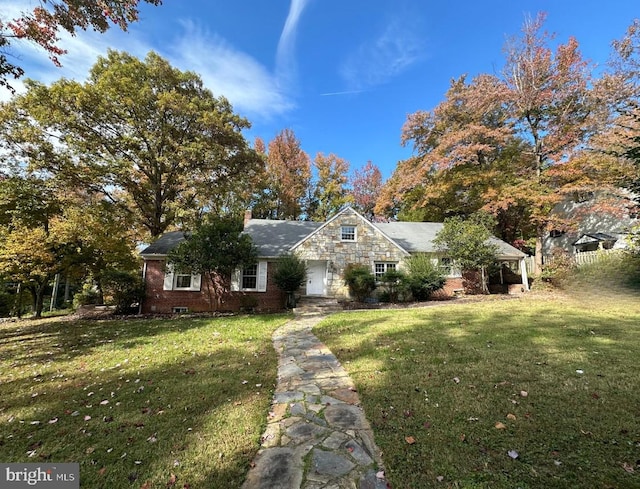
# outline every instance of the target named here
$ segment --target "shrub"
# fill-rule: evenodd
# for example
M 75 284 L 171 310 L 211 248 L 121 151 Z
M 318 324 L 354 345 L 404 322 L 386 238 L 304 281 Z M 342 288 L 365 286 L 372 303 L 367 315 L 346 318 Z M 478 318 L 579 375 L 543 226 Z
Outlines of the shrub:
M 102 284 L 108 303 L 115 306 L 115 313 L 131 313 L 144 297 L 144 284 L 140 276 L 136 273 L 117 270 L 108 270 L 103 273 L 102 280 Z
M 389 269 L 381 276 L 380 281 L 385 286 L 385 299 L 388 298 L 388 300 L 382 300 L 382 293 L 379 299 L 384 302 L 390 302 L 394 303 L 398 301 L 403 282 L 406 279 L 405 274 L 397 270 Z
M 93 284 L 89 283 L 85 283 L 82 287 L 82 291 L 74 294 L 73 299 L 73 308 L 76 309 L 84 305 L 97 304 L 99 300 L 99 294 Z
M 366 265 L 356 264 L 349 264 L 345 267 L 344 276 L 344 283 L 348 286 L 350 294 L 355 297 L 356 300 L 362 302 L 376 289 L 376 280 L 374 275 Z
M 567 279 L 576 268 L 575 263 L 569 253 L 560 248 L 553 248 L 552 253 L 551 260 L 543 265 L 542 271 L 540 277 L 542 281 L 552 284 L 553 286 L 560 287 L 564 285 Z
M 431 259 L 428 255 L 418 254 L 410 257 L 405 264 L 407 270 L 407 274 L 403 281 L 403 285 L 411 292 L 413 299 L 419 301 L 428 299 L 432 293 L 442 288 L 446 281 L 444 274 L 440 267 L 433 263 Z
M 306 280 L 307 272 L 306 265 L 304 261 L 294 254 L 285 254 L 280 257 L 273 278 L 278 288 L 287 293 L 287 301 L 286 308 L 295 308 L 295 297 L 294 292 L 299 289 Z

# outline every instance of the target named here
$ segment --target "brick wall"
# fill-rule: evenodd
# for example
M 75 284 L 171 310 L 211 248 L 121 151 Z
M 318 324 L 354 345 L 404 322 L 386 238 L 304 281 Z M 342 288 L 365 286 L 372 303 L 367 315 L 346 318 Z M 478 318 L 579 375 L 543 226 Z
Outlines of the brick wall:
M 224 297 L 219 304 L 214 297 L 214 303 L 211 309 L 205 278 L 203 276 L 201 291 L 171 291 L 163 290 L 165 260 L 147 260 L 146 265 L 146 296 L 141 309 L 144 314 L 155 313 L 172 313 L 174 307 L 186 307 L 191 312 L 224 311 L 238 311 L 252 307 L 258 312 L 275 312 L 283 309 L 285 299 L 285 295 L 272 281 L 274 262 L 268 262 L 267 273 L 267 292 L 231 292 Z

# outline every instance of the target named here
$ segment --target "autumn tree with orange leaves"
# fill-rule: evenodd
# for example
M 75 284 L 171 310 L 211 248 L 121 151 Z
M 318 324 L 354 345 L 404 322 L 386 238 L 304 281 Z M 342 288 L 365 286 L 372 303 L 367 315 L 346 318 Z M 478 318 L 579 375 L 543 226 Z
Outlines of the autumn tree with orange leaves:
M 267 152 L 265 156 L 266 164 L 260 194 L 257 198 L 253 207 L 253 215 L 259 218 L 296 220 L 302 218 L 308 206 L 311 175 L 311 162 L 307 153 L 303 151 L 299 141 L 292 129 L 284 129 L 272 140 L 268 143 Z M 265 153 L 264 143 L 260 140 L 256 146 L 256 151 Z
M 354 208 L 369 220 L 374 220 L 376 216 L 375 211 L 375 205 L 382 188 L 382 174 L 378 166 L 368 161 L 363 168 L 355 170 L 350 182 L 350 194 Z
M 551 210 L 567 194 L 586 184 L 593 190 L 599 186 L 610 187 L 618 181 L 620 160 L 595 156 L 587 151 L 591 136 L 602 129 L 602 113 L 607 111 L 602 85 L 595 89 L 589 64 L 582 58 L 577 41 L 573 37 L 553 50 L 549 47 L 554 36 L 543 30 L 545 15 L 540 14 L 534 19 L 528 19 L 524 24 L 521 35 L 510 39 L 505 46 L 506 60 L 502 76 L 480 75 L 468 84 L 464 77 L 453 81 L 445 101 L 430 112 L 419 111 L 409 116 L 403 130 L 403 142 L 414 146 L 416 156 L 400 164 L 383 191 L 377 205 L 377 211 L 403 213 L 420 220 L 434 216 L 439 220 L 450 215 L 468 215 L 479 209 L 488 210 L 498 218 L 502 237 L 511 241 L 517 236 L 535 238 L 536 263 L 539 271 L 542 264 L 542 242 L 547 231 L 559 225 Z
M 101 33 L 107 32 L 111 25 L 115 25 L 126 31 L 129 24 L 138 20 L 140 0 L 64 0 L 60 1 L 44 0 L 28 10 L 22 12 L 19 17 L 11 19 L 0 19 L 0 86 L 11 88 L 8 78 L 19 79 L 24 73 L 24 69 L 9 60 L 18 58 L 11 50 L 16 41 L 29 41 L 43 48 L 56 66 L 61 66 L 60 56 L 65 54 L 66 50 L 59 46 L 59 34 L 62 29 L 74 36 L 77 29 L 85 30 L 92 29 Z M 147 3 L 158 6 L 162 0 L 143 0 Z

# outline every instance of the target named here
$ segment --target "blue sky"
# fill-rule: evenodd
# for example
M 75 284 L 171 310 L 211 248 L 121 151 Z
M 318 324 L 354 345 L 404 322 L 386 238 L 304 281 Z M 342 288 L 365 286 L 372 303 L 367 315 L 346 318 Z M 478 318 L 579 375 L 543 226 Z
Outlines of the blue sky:
M 64 68 L 55 68 L 41 52 L 25 43 L 12 52 L 19 55 L 29 77 L 48 83 L 62 77 L 84 80 L 95 59 L 109 48 L 127 51 L 142 58 L 152 49 L 181 69 L 196 71 L 216 96 L 224 95 L 232 102 L 235 111 L 251 120 L 253 126 L 245 135 L 251 141 L 258 135 L 267 142 L 285 127 L 293 130 L 312 159 L 317 152 L 334 153 L 350 162 L 351 169 L 361 168 L 369 159 L 379 166 L 387 179 L 399 161 L 411 156 L 411 149 L 400 145 L 401 129 L 407 115 L 418 110 L 430 110 L 442 100 L 450 80 L 463 74 L 500 73 L 504 60 L 502 50 L 506 38 L 519 32 L 526 15 L 548 12 L 547 30 L 557 33 L 557 41 L 564 42 L 571 36 L 577 37 L 585 57 L 598 64 L 606 62 L 612 40 L 621 37 L 634 18 L 640 17 L 640 5 L 637 0 L 452 0 L 165 0 L 161 7 L 142 6 L 141 19 L 126 34 L 114 28 L 105 35 L 83 32 L 73 39 L 63 35 L 62 45 L 70 52 L 62 58 Z M 4 19 L 37 1 L 32 0 L 0 0 L 0 14 Z M 0 100 L 6 100 L 10 95 L 0 92 Z

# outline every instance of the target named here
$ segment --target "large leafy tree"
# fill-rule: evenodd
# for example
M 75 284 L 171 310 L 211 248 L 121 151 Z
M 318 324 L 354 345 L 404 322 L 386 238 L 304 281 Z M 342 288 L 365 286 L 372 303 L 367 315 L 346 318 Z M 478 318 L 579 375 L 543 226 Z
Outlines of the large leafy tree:
M 231 193 L 245 186 L 261 163 L 260 157 L 247 144 L 241 132 L 250 122 L 234 113 L 227 99 L 214 97 L 195 73 L 177 70 L 155 53 L 151 53 L 142 61 L 126 53 L 110 51 L 106 57 L 101 57 L 92 69 L 87 82 L 81 83 L 63 79 L 48 86 L 35 82 L 27 82 L 28 91 L 0 108 L 5 148 L 17 160 L 26 160 L 31 167 L 49 172 L 67 184 L 102 195 L 130 213 L 133 223 L 155 237 L 180 221 L 194 220 L 205 210 L 225 211 Z
M 67 52 L 59 45 L 59 31 L 64 30 L 73 35 L 79 29 L 85 30 L 90 29 L 103 33 L 113 24 L 125 30 L 131 22 L 137 21 L 139 0 L 61 0 L 45 0 L 22 12 L 19 17 L 12 19 L 0 19 L 0 86 L 12 87 L 8 79 L 21 77 L 24 73 L 24 69 L 10 60 L 19 59 L 12 51 L 12 44 L 17 40 L 31 41 L 45 50 L 54 64 L 60 66 L 60 56 Z M 144 0 L 148 4 L 159 5 L 162 0 Z
M 535 237 L 536 263 L 542 265 L 542 239 L 554 222 L 552 211 L 566 189 L 559 183 L 583 180 L 576 172 L 588 172 L 591 168 L 578 165 L 564 166 L 581 152 L 598 126 L 601 100 L 595 96 L 592 87 L 590 66 L 582 59 L 576 39 L 572 39 L 553 50 L 550 46 L 553 36 L 543 30 L 545 17 L 542 13 L 534 19 L 526 20 L 521 35 L 509 40 L 505 48 L 506 62 L 501 76 L 480 75 L 467 86 L 463 79 L 453 83 L 445 102 L 431 113 L 418 112 L 409 116 L 403 131 L 404 142 L 413 142 L 418 156 L 406 162 L 403 174 L 394 179 L 383 194 L 379 206 L 393 209 L 404 195 L 408 195 L 418 209 L 424 203 L 438 206 L 443 215 L 466 215 L 480 208 L 491 211 L 508 232 L 502 233 L 506 236 Z M 527 229 L 513 229 L 516 222 L 528 222 Z
M 192 233 L 186 233 L 185 240 L 170 252 L 168 262 L 174 271 L 185 273 L 201 274 L 205 279 L 211 310 L 215 301 L 219 302 L 230 287 L 229 278 L 236 269 L 256 264 L 257 258 L 257 251 L 249 235 L 242 233 L 243 227 L 242 222 L 232 217 L 217 217 L 209 216 L 206 220 L 198 224 Z
M 262 192 L 253 209 L 256 217 L 275 219 L 289 219 L 294 220 L 303 218 L 307 210 L 310 191 L 311 173 L 311 161 L 307 153 L 303 151 L 299 140 L 291 129 L 285 129 L 279 133 L 268 144 L 266 158 L 266 164 Z M 260 142 L 258 147 L 264 149 L 264 145 Z
M 314 164 L 317 171 L 317 180 L 315 183 L 311 205 L 311 207 L 308 212 L 310 219 L 322 222 L 326 221 L 335 214 L 346 204 L 351 201 L 347 190 L 349 163 L 345 160 L 332 153 L 328 155 L 319 152 L 314 159 Z
M 403 140 L 405 144 L 413 144 L 416 156 L 400 163 L 391 178 L 384 186 L 377 201 L 376 212 L 387 215 L 395 213 L 403 220 L 440 221 L 452 216 L 467 217 L 485 206 L 495 205 L 504 188 L 534 174 L 532 159 L 528 154 L 528 145 L 514 133 L 508 110 L 508 106 L 503 97 L 504 89 L 494 77 L 482 75 L 468 83 L 464 76 L 452 81 L 445 99 L 432 112 L 419 111 L 409 116 L 403 128 Z M 502 237 L 511 240 L 525 232 L 526 209 L 515 207 L 512 202 L 500 200 L 502 206 L 493 210 L 500 220 Z
M 382 174 L 378 166 L 377 166 L 369 160 L 363 168 L 356 169 L 350 181 L 350 195 L 355 209 L 370 220 L 375 219 L 375 209 L 376 201 L 382 189 Z

